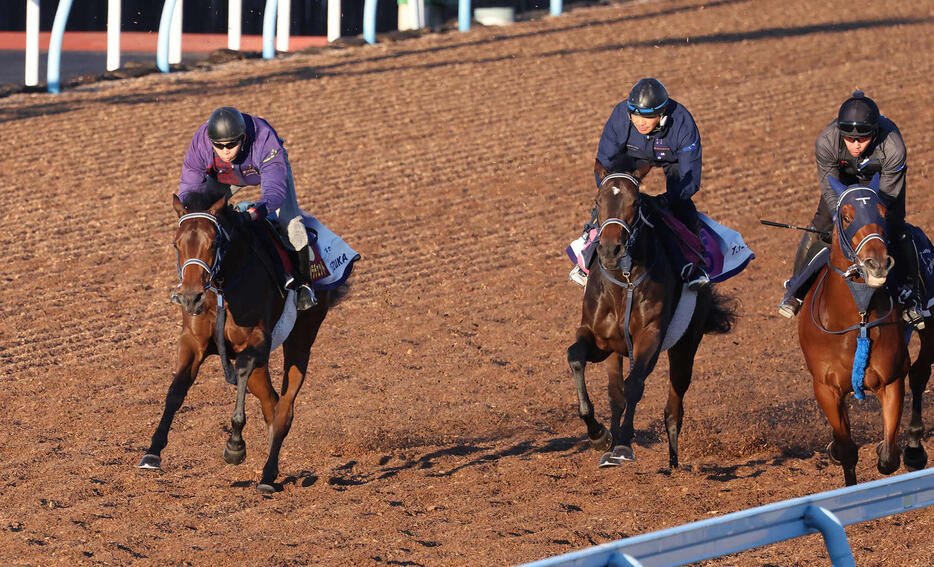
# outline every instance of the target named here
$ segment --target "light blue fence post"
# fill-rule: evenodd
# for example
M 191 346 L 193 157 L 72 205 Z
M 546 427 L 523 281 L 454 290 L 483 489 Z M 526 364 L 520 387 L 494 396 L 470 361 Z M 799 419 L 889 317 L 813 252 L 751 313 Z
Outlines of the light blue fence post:
M 562 12 L 563 4 L 562 0 L 550 0 L 550 14 L 554 16 L 560 15 Z
M 471 23 L 471 0 L 459 0 L 458 5 L 458 26 L 460 32 L 469 31 Z
M 60 67 L 63 38 L 67 21 L 72 4 L 72 0 L 61 0 L 58 5 L 50 37 L 50 42 L 48 54 L 47 71 L 48 92 L 55 94 L 60 93 Z
M 266 0 L 263 27 L 263 59 L 271 59 L 275 57 L 274 41 L 275 37 L 276 13 L 278 5 L 278 0 Z
M 161 16 L 157 42 L 157 66 L 162 73 L 169 73 L 168 53 L 169 49 L 169 36 L 171 23 L 174 12 L 176 0 L 165 0 L 163 11 Z
M 365 41 L 370 44 L 375 44 L 375 26 L 376 16 L 377 0 L 364 0 L 364 6 L 363 29 L 363 36 Z

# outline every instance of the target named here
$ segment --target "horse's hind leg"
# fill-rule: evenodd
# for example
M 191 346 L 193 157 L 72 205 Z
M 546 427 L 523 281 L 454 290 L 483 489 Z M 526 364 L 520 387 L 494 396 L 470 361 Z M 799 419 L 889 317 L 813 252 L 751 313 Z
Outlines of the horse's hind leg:
M 670 384 L 668 399 L 664 411 L 664 418 L 668 440 L 669 450 L 669 465 L 673 470 L 679 467 L 679 437 L 682 425 L 684 411 L 683 400 L 691 382 L 692 378 L 694 358 L 699 344 L 700 338 L 696 340 L 686 337 L 689 340 L 680 341 L 668 352 Z
M 567 350 L 568 362 L 573 374 L 579 405 L 579 416 L 584 422 L 587 428 L 588 437 L 594 450 L 603 451 L 609 449 L 612 444 L 612 438 L 604 426 L 595 419 L 594 408 L 587 391 L 584 370 L 587 362 L 599 362 L 606 359 L 610 354 L 597 348 L 591 336 L 579 334 L 578 340 Z M 615 355 L 610 364 L 618 364 L 618 360 Z
M 275 489 L 275 481 L 279 474 L 279 456 L 283 442 L 290 430 L 294 414 L 294 402 L 305 378 L 310 356 L 310 351 L 327 311 L 326 302 L 322 302 L 319 309 L 306 311 L 296 324 L 283 346 L 283 379 L 281 393 L 276 402 L 272 412 L 271 419 L 267 419 L 269 448 L 267 460 L 264 466 L 260 483 L 257 487 L 260 491 L 272 493 Z
M 166 447 L 168 433 L 175 415 L 182 405 L 187 394 L 196 377 L 204 356 L 204 345 L 196 344 L 193 338 L 187 335 L 183 335 L 179 343 L 178 366 L 166 396 L 164 410 L 159 423 L 152 437 L 150 445 L 137 467 L 144 469 L 161 469 L 161 451 Z
M 858 448 L 851 439 L 849 419 L 844 403 L 844 393 L 837 387 L 814 380 L 814 386 L 815 396 L 825 415 L 833 431 L 834 439 L 827 448 L 831 460 L 843 467 L 845 486 L 851 486 L 857 484 L 855 470 L 858 459 Z
M 891 474 L 899 468 L 901 459 L 901 453 L 898 444 L 898 433 L 904 400 L 904 379 L 899 377 L 875 393 L 881 402 L 883 419 L 883 440 L 876 448 L 878 458 L 877 467 L 880 473 L 887 475 Z
M 924 431 L 922 412 L 922 397 L 930 377 L 933 351 L 934 346 L 928 342 L 934 338 L 928 339 L 927 335 L 922 335 L 920 351 L 917 359 L 911 366 L 909 372 L 909 386 L 912 394 L 911 405 L 911 417 L 908 429 L 908 442 L 904 454 L 904 462 L 907 469 L 912 471 L 925 469 L 928 458 L 921 441 Z

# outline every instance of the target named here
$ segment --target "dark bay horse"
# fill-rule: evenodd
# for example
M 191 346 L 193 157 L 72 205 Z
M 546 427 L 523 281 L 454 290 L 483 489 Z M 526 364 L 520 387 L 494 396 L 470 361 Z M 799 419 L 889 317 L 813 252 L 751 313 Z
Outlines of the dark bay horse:
M 636 405 L 642 398 L 645 380 L 655 367 L 680 297 L 685 294 L 678 267 L 659 245 L 662 230 L 669 230 L 656 219 L 651 198 L 640 193 L 639 184 L 647 168 L 633 175 L 616 173 L 603 177 L 597 198 L 600 232 L 596 258 L 599 268 L 591 271 L 583 301 L 581 324 L 576 331 L 576 341 L 566 352 L 574 378 L 579 402 L 579 415 L 586 425 L 589 439 L 595 450 L 605 451 L 599 466 L 617 466 L 634 459 L 631 443 L 634 436 L 633 422 Z M 705 333 L 727 333 L 737 318 L 725 299 L 708 289 L 697 293 L 695 308 L 684 333 L 668 351 L 670 367 L 670 388 L 664 416 L 669 445 L 669 463 L 672 468 L 678 467 L 678 440 L 683 418 L 683 398 L 691 382 L 695 353 Z M 610 432 L 594 417 L 594 407 L 588 395 L 584 371 L 587 362 L 600 362 L 609 359 Z M 629 375 L 623 380 L 622 356 L 630 359 Z
M 186 208 L 175 195 L 174 207 L 179 217 L 174 243 L 178 256 L 180 283 L 176 292 L 182 311 L 182 331 L 178 344 L 178 363 L 166 397 L 164 412 L 139 468 L 161 469 L 161 451 L 166 447 L 169 428 L 206 356 L 219 353 L 218 342 L 223 341 L 224 352 L 235 361 L 232 369 L 228 360 L 222 360 L 225 370 L 232 370 L 236 378 L 237 394 L 230 435 L 223 456 L 228 464 L 240 464 L 245 459 L 246 446 L 241 434 L 246 421 L 244 406 L 247 389 L 259 399 L 268 432 L 268 456 L 257 488 L 266 493 L 274 492 L 281 446 L 292 424 L 294 401 L 304 381 L 312 345 L 337 292 L 319 292 L 317 306 L 298 312 L 294 326 L 283 344 L 284 369 L 280 394 L 274 390 L 268 369 L 272 331 L 286 304 L 272 271 L 268 249 L 257 243 L 258 233 L 231 210 L 226 195 L 219 198 L 198 196 Z M 218 330 L 218 295 L 222 291 L 223 328 Z
M 846 486 L 855 485 L 858 448 L 851 437 L 846 397 L 851 391 L 859 399 L 863 399 L 863 389 L 871 390 L 881 402 L 884 438 L 876 447 L 878 471 L 888 476 L 899 468 L 901 455 L 898 443 L 898 432 L 904 400 L 904 379 L 909 367 L 906 330 L 901 311 L 883 287 L 894 262 L 887 250 L 885 230 L 885 209 L 878 197 L 878 177 L 867 186 L 857 185 L 846 187 L 829 177 L 838 198 L 829 264 L 822 269 L 804 300 L 798 319 L 798 336 L 807 366 L 812 375 L 815 396 L 833 431 L 833 440 L 828 447 L 830 459 L 842 466 Z M 918 411 L 913 411 L 910 449 L 905 455 L 906 468 L 923 468 L 927 458 L 920 444 L 921 432 L 920 399 L 930 371 L 932 335 L 924 332 L 922 353 L 913 372 L 912 386 Z

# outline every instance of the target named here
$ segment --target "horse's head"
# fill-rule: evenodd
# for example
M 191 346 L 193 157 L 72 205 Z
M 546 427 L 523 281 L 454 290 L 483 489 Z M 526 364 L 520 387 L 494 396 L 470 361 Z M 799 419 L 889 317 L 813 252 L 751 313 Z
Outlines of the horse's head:
M 188 314 L 195 315 L 200 314 L 204 307 L 204 292 L 213 288 L 213 282 L 218 273 L 229 236 L 218 220 L 218 217 L 227 205 L 227 195 L 223 196 L 206 208 L 192 204 L 190 209 L 185 207 L 176 194 L 173 203 L 179 218 L 174 238 L 174 245 L 177 252 L 178 271 L 180 282 L 172 295 L 172 300 L 181 305 Z
M 647 222 L 640 207 L 639 176 L 622 173 L 613 173 L 603 178 L 597 195 L 598 219 L 600 223 L 599 243 L 597 249 L 598 259 L 606 269 L 620 268 L 620 262 L 629 255 L 629 249 L 636 243 L 640 228 Z
M 889 272 L 894 265 L 894 259 L 888 255 L 886 240 L 885 208 L 878 195 L 878 175 L 876 175 L 868 186 L 858 184 L 847 187 L 832 177 L 827 178 L 839 198 L 835 218 L 835 230 L 833 236 L 835 254 L 841 253 L 850 264 L 846 269 L 847 276 L 857 274 L 871 287 L 877 288 L 883 285 Z

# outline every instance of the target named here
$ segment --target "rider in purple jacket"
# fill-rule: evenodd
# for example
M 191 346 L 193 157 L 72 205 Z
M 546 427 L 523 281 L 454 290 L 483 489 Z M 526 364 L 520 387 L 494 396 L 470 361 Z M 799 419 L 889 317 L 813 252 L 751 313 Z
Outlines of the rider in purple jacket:
M 300 310 L 308 309 L 317 303 L 311 286 L 309 242 L 298 203 L 290 164 L 282 140 L 267 121 L 229 107 L 215 109 L 207 122 L 201 125 L 195 133 L 185 156 L 181 173 L 178 195 L 183 204 L 191 193 L 209 191 L 213 193 L 235 192 L 245 185 L 260 185 L 260 198 L 244 212 L 254 221 L 265 218 L 269 212 L 276 211 L 280 229 L 297 254 L 296 273 L 286 281 L 286 286 L 297 291 L 297 305 Z

